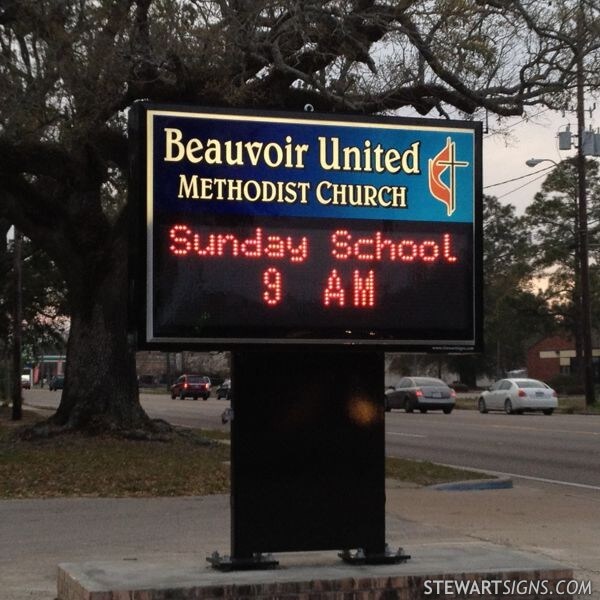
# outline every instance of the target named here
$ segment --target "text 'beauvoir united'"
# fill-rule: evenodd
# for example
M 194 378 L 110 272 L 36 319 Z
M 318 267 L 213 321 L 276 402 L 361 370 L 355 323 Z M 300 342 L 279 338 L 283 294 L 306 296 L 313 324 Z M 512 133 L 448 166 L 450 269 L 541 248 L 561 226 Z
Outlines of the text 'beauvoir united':
M 318 136 L 313 149 L 309 143 L 296 143 L 290 134 L 281 141 L 256 141 L 224 140 L 212 138 L 186 137 L 183 131 L 177 128 L 164 128 L 164 147 L 163 162 L 168 163 L 181 163 L 197 166 L 198 173 L 191 173 L 189 169 L 179 174 L 177 194 L 178 199 L 208 201 L 263 202 L 294 204 L 307 204 L 313 199 L 321 205 L 397 208 L 407 209 L 407 186 L 386 184 L 361 183 L 358 174 L 394 176 L 400 174 L 411 176 L 420 175 L 420 142 L 416 141 L 402 149 L 385 147 L 380 143 L 376 144 L 365 138 L 360 145 L 343 145 L 339 137 Z M 308 161 L 312 151 L 317 153 L 316 168 L 323 170 L 324 176 L 320 181 L 300 181 L 286 177 L 279 180 L 269 177 L 270 170 L 311 170 L 316 161 Z M 248 174 L 256 167 L 256 177 L 226 177 L 228 167 L 248 169 Z M 352 176 L 347 182 L 328 181 L 326 173 L 346 173 Z M 224 177 L 204 176 L 203 167 L 223 169 Z

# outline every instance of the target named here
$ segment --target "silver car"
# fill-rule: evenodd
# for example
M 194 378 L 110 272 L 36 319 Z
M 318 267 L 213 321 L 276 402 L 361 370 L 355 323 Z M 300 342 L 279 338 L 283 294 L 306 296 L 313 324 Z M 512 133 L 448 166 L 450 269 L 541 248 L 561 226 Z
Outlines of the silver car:
M 396 386 L 385 391 L 385 410 L 389 411 L 394 408 L 403 408 L 406 412 L 411 413 L 416 409 L 423 413 L 431 409 L 443 410 L 444 414 L 450 414 L 454 408 L 456 395 L 454 390 L 440 379 L 428 377 L 403 377 Z
M 521 413 L 528 411 L 540 411 L 547 415 L 551 415 L 558 406 L 557 393 L 548 385 L 538 380 L 526 378 L 506 378 L 496 382 L 486 391 L 481 394 L 478 400 L 478 408 L 481 413 L 486 413 L 490 410 L 502 410 L 508 414 Z

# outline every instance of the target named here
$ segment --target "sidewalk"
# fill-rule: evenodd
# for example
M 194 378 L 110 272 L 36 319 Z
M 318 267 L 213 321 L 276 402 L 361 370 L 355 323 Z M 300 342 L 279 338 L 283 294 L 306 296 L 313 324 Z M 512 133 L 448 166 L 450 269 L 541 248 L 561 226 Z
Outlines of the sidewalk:
M 0 502 L 0 600 L 53 600 L 56 588 L 56 564 L 66 562 L 103 561 L 196 561 L 200 569 L 208 569 L 205 558 L 215 550 L 229 553 L 229 496 L 186 498 L 6 500 Z M 387 539 L 393 548 L 401 546 L 410 554 L 412 545 L 432 545 L 452 543 L 468 546 L 481 541 L 488 541 L 516 550 L 525 550 L 573 567 L 579 580 L 593 580 L 594 598 L 600 598 L 600 494 L 555 486 L 535 487 L 517 482 L 512 490 L 443 492 L 425 488 L 407 487 L 388 481 L 387 496 Z M 335 564 L 338 560 L 335 552 L 277 556 L 283 566 L 289 560 L 306 564 Z
M 426 488 L 407 490 L 392 484 L 387 488 L 387 511 L 390 516 L 404 519 L 420 527 L 443 528 L 447 532 L 459 533 L 470 539 L 483 540 L 526 551 L 555 560 L 573 569 L 578 580 L 591 580 L 595 599 L 600 599 L 600 492 L 548 484 L 531 484 L 516 480 L 512 489 L 486 491 L 458 492 L 436 492 Z

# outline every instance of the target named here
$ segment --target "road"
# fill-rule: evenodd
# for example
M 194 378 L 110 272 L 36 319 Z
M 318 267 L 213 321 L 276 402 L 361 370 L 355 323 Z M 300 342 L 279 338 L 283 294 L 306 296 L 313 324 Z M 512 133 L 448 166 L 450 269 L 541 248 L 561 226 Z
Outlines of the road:
M 423 460 L 528 478 L 533 481 L 547 481 L 600 491 L 600 415 L 559 415 L 545 416 L 540 414 L 508 415 L 501 413 L 480 414 L 476 411 L 456 410 L 450 415 L 432 412 L 407 414 L 402 411 L 386 412 L 386 446 L 388 455 Z M 175 425 L 213 429 L 228 429 L 221 422 L 221 413 L 230 403 L 213 397 L 207 401 L 173 400 L 166 394 L 141 394 L 142 405 L 152 418 L 161 418 Z M 36 389 L 24 391 L 25 403 L 52 408 L 58 406 L 59 393 Z
M 501 413 L 480 414 L 476 411 L 456 410 L 450 415 L 434 413 L 423 414 L 394 411 L 386 415 L 386 446 L 388 455 L 419 459 L 517 476 L 580 486 L 592 486 L 600 492 L 600 415 L 560 415 L 545 416 L 540 414 L 508 415 Z

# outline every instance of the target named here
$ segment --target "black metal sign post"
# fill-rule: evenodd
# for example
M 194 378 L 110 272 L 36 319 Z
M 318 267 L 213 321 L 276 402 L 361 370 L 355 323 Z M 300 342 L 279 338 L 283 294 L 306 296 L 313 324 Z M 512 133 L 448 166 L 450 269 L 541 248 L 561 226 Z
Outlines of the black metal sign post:
M 385 541 L 384 444 L 384 351 L 471 352 L 480 350 L 482 317 L 481 126 L 472 122 L 231 111 L 139 103 L 130 113 L 132 152 L 131 203 L 140 207 L 132 238 L 132 257 L 139 264 L 132 304 L 139 346 L 148 349 L 232 350 L 233 421 L 232 426 L 232 554 L 226 559 L 216 554 L 208 560 L 219 569 L 275 567 L 271 552 L 339 549 L 344 560 L 356 563 L 406 560 L 405 554 L 387 552 Z
M 385 481 L 383 380 L 384 360 L 382 351 L 285 351 L 260 350 L 234 353 L 232 364 L 234 417 L 232 422 L 231 491 L 231 556 L 215 555 L 208 560 L 221 570 L 270 568 L 277 565 L 271 553 L 289 551 L 340 550 L 343 560 L 359 564 L 399 562 L 411 558 L 401 552 L 390 553 L 385 538 Z
M 257 552 L 265 552 L 363 548 L 368 556 L 384 555 L 385 551 L 384 434 L 384 411 L 382 402 L 383 354 L 378 352 L 363 353 L 331 352 L 271 352 L 235 352 L 233 362 L 236 390 L 232 431 L 232 553 L 235 558 L 250 557 Z

